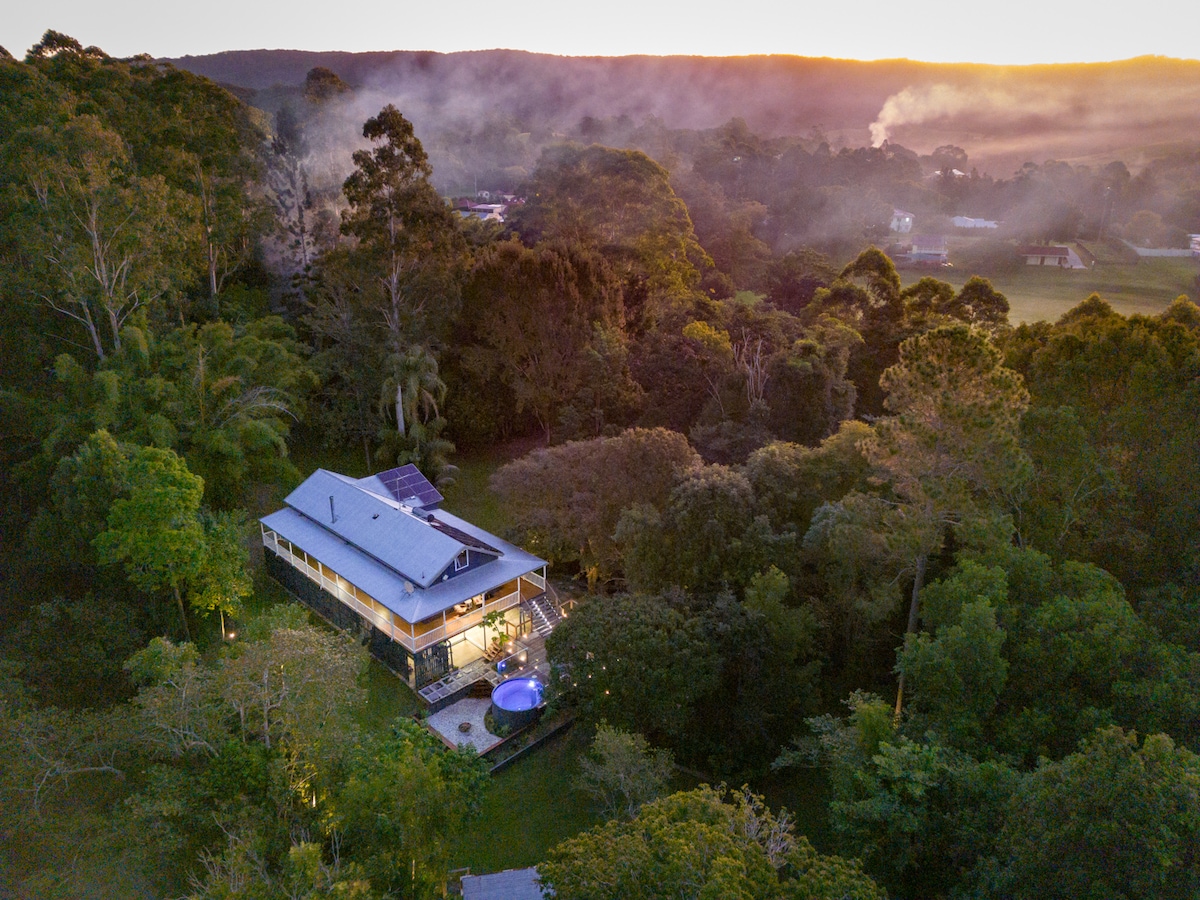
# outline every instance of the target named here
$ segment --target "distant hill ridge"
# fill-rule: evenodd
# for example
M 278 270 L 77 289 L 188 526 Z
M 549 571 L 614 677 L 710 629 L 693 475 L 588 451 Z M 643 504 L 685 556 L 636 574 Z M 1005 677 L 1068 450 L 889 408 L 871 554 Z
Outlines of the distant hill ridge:
M 1032 159 L 1068 158 L 1108 150 L 1192 140 L 1200 133 L 1200 61 L 1149 57 L 1110 63 L 1015 66 L 925 63 L 901 59 L 871 62 L 790 56 L 698 57 L 681 56 L 565 57 L 509 50 L 444 53 L 405 50 L 362 53 L 253 49 L 169 60 L 180 67 L 220 82 L 260 92 L 282 85 L 300 85 L 311 68 L 326 66 L 356 87 L 403 94 L 424 106 L 451 105 L 471 97 L 471 108 L 494 110 L 562 125 L 574 124 L 583 116 L 659 116 L 669 127 L 708 128 L 740 116 L 761 135 L 804 134 L 816 127 L 857 146 L 885 136 L 924 152 L 941 143 L 973 144 L 972 160 L 982 155 L 1021 157 L 1031 147 L 1042 149 Z

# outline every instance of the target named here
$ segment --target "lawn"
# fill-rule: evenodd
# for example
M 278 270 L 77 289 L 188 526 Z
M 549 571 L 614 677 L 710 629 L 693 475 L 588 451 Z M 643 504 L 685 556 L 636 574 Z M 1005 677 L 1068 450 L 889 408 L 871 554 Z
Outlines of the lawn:
M 559 734 L 491 778 L 483 800 L 481 814 L 452 857 L 454 867 L 468 867 L 476 874 L 535 865 L 543 860 L 550 848 L 601 821 L 588 798 L 573 788 L 575 761 L 586 749 L 589 735 L 584 727 L 573 727 Z
M 481 814 L 452 857 L 454 867 L 469 867 L 473 873 L 478 874 L 537 865 L 556 844 L 604 821 L 589 797 L 574 788 L 577 758 L 586 751 L 591 732 L 585 725 L 577 725 L 551 739 L 509 767 L 492 776 L 482 806 Z M 828 784 L 823 769 L 794 769 L 771 775 L 749 786 L 762 795 L 774 812 L 785 806 L 793 814 L 797 834 L 806 835 L 821 852 L 834 852 L 827 814 Z M 692 789 L 700 783 L 697 777 L 679 772 L 669 788 L 674 791 Z
M 1014 324 L 1044 320 L 1054 321 L 1093 293 L 1097 293 L 1123 315 L 1160 313 L 1179 295 L 1195 296 L 1197 276 L 1200 272 L 1200 261 L 1187 258 L 1146 258 L 1133 265 L 1100 262 L 1090 270 L 1064 270 L 1048 267 L 1026 266 L 988 276 L 994 287 L 1008 297 L 1010 305 L 1010 321 Z M 959 288 L 973 273 L 964 269 L 945 269 L 934 276 Z M 905 284 L 916 280 L 912 272 L 901 272 Z
M 492 533 L 503 536 L 510 523 L 499 498 L 490 491 L 488 484 L 491 474 L 502 465 L 543 445 L 538 439 L 523 439 L 480 451 L 452 455 L 451 460 L 458 469 L 451 484 L 442 488 L 445 498 L 444 509 Z

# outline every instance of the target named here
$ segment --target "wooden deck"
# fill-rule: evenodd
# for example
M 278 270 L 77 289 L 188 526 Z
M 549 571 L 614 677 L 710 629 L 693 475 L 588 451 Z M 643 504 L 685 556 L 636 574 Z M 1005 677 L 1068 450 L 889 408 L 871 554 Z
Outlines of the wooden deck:
M 550 675 L 544 636 L 535 631 L 526 637 L 514 639 L 515 651 L 508 656 L 494 663 L 480 658 L 419 689 L 417 693 L 423 702 L 432 707 L 452 696 L 465 690 L 478 681 L 485 680 L 494 686 L 503 680 L 519 673 L 536 671 L 545 676 Z

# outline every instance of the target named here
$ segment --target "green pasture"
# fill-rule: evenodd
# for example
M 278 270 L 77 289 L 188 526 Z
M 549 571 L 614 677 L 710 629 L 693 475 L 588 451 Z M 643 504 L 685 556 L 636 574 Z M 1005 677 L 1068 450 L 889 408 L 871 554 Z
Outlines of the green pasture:
M 1009 320 L 1014 324 L 1043 320 L 1054 321 L 1093 293 L 1098 294 L 1118 312 L 1125 315 L 1140 314 L 1153 315 L 1161 312 L 1179 295 L 1196 296 L 1196 279 L 1200 271 L 1200 261 L 1189 258 L 1144 258 L 1133 264 L 1098 262 L 1094 268 L 1081 270 L 1064 270 L 1051 267 L 1022 266 L 986 275 L 996 289 L 1006 295 L 1010 304 Z M 940 270 L 935 276 L 959 288 L 975 273 L 962 268 Z M 901 272 L 902 281 L 906 284 L 916 280 L 910 271 Z

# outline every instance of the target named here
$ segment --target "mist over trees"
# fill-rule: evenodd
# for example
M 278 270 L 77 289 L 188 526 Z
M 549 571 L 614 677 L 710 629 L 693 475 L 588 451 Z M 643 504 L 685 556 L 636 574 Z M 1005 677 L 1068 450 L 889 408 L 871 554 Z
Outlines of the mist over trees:
M 990 281 L 1016 240 L 1171 241 L 1200 229 L 1196 148 L 1167 151 L 1141 166 L 1030 162 L 1008 177 L 982 175 L 955 144 L 922 155 L 899 144 L 922 96 L 876 104 L 879 146 L 764 127 L 751 116 L 683 124 L 596 107 L 560 123 L 529 105 L 433 119 L 430 106 L 393 104 L 356 69 L 314 64 L 286 84 L 234 91 L 150 57 L 120 60 L 51 30 L 23 61 L 0 58 L 0 411 L 0 555 L 10 576 L 0 586 L 0 852 L 16 861 L 0 886 L 47 897 L 96 892 L 80 869 L 46 871 L 64 843 L 123 862 L 113 896 L 429 898 L 439 893 L 491 779 L 473 752 L 448 750 L 417 722 L 373 722 L 365 707 L 365 650 L 277 597 L 254 558 L 255 520 L 299 481 L 296 459 L 361 474 L 408 461 L 446 485 L 462 450 L 486 459 L 508 532 L 584 598 L 548 639 L 558 705 L 595 737 L 582 780 L 612 820 L 546 851 L 541 876 L 562 896 L 651 896 L 851 897 L 1194 896 L 1200 888 L 1200 627 L 1200 308 L 1186 295 L 1154 315 L 1124 315 L 1093 295 L 1057 321 L 1011 325 L 1008 300 Z M 1005 221 L 962 287 L 901 267 L 886 246 L 896 206 L 940 224 L 962 211 Z M 816 767 L 827 785 L 820 840 L 748 788 L 668 789 L 674 763 L 718 786 L 794 778 L 796 766 Z M 451 201 L 479 190 L 512 195 L 504 223 L 456 216 Z M 498 465 L 505 444 L 533 451 Z M 719 74 L 736 62 L 694 62 Z

